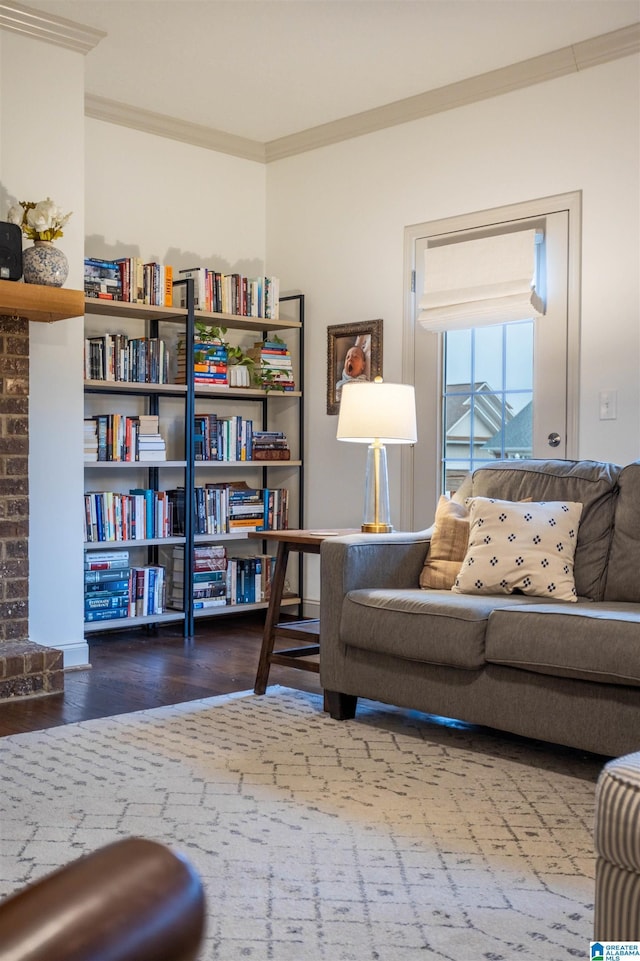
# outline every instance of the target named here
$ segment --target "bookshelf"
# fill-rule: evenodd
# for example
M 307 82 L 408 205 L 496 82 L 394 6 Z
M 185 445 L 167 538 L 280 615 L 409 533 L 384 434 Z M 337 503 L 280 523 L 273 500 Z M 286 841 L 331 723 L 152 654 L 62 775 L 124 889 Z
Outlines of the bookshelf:
M 304 295 L 280 297 L 281 318 L 269 319 L 193 310 L 193 281 L 175 281 L 186 286 L 186 307 L 159 307 L 136 303 L 85 298 L 85 335 L 100 328 L 109 333 L 130 331 L 130 337 L 165 338 L 172 341 L 170 383 L 155 383 L 85 379 L 85 417 L 92 417 L 102 410 L 110 411 L 124 403 L 135 418 L 135 411 L 158 416 L 167 431 L 166 461 L 85 461 L 85 491 L 95 491 L 118 485 L 123 491 L 143 487 L 160 494 L 183 487 L 193 500 L 196 488 L 209 484 L 244 483 L 258 489 L 287 487 L 290 498 L 289 526 L 301 527 L 304 514 L 303 437 Z M 176 383 L 173 362 L 179 341 L 184 345 L 187 370 L 193 370 L 193 346 L 197 324 L 227 328 L 226 339 L 232 342 L 235 334 L 264 340 L 274 333 L 290 342 L 296 357 L 296 389 L 284 392 L 250 387 L 232 387 L 195 384 L 189 376 L 186 384 Z M 271 430 L 275 424 L 286 423 L 291 452 L 290 460 L 195 460 L 194 424 L 197 411 L 246 416 L 262 430 Z M 244 558 L 258 553 L 255 539 L 250 540 L 246 531 L 212 534 L 196 533 L 196 519 L 192 511 L 184 510 L 184 531 L 181 535 L 112 541 L 97 540 L 85 542 L 85 557 L 91 558 L 96 551 L 128 551 L 133 558 L 131 565 L 165 566 L 169 576 L 174 547 L 183 548 L 184 558 L 191 557 L 195 548 L 223 544 L 230 555 L 238 550 Z M 187 603 L 184 611 L 165 609 L 162 613 L 86 622 L 86 634 L 182 620 L 185 637 L 193 636 L 197 619 L 267 609 L 267 600 L 223 605 L 195 610 Z M 182 598 L 191 598 L 194 585 L 191 564 L 183 564 Z M 282 603 L 299 607 L 301 600 L 296 586 Z M 301 584 L 301 563 L 296 576 Z M 265 542 L 261 553 L 268 553 Z

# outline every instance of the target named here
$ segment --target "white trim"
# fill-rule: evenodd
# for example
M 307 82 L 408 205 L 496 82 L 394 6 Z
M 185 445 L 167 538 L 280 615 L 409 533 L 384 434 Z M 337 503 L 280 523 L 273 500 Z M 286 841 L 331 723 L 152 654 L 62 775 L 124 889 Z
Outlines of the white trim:
M 402 383 L 416 384 L 414 349 L 418 293 L 411 290 L 411 277 L 416 268 L 415 245 L 420 238 L 477 229 L 488 225 L 532 219 L 563 211 L 568 212 L 568 284 L 567 297 L 566 448 L 564 457 L 575 460 L 579 457 L 580 345 L 582 192 L 574 191 L 525 202 L 407 226 L 404 235 L 404 280 L 405 284 L 402 363 Z M 401 470 L 402 504 L 402 529 L 413 530 L 413 509 L 415 490 L 413 465 L 408 456 L 403 457 Z M 441 364 L 436 361 L 442 349 L 442 337 L 429 337 L 433 360 L 428 366 L 439 373 L 429 386 L 434 411 L 438 411 L 441 392 Z M 441 450 L 442 426 L 436 415 L 429 424 L 423 419 L 419 427 L 419 444 L 426 444 L 434 451 Z M 435 505 L 439 491 L 439 465 L 436 457 L 430 475 L 421 477 L 422 494 Z
M 265 162 L 265 146 L 259 142 L 215 130 L 206 126 L 179 119 L 90 94 L 85 94 L 85 116 L 119 125 L 223 153 L 252 161 Z
M 629 26 L 526 60 L 407 98 L 265 143 L 267 163 L 400 124 L 419 119 L 573 73 L 603 63 L 640 52 L 640 22 Z
M 89 654 L 89 644 L 85 641 L 80 642 L 58 643 L 52 646 L 63 652 L 64 664 L 64 669 L 81 668 L 85 668 L 90 667 Z
M 44 12 L 15 3 L 0 3 L 0 28 L 8 30 L 86 54 L 90 52 L 108 34 L 103 31 L 92 28 L 76 22 L 48 14 Z
M 640 52 L 640 22 L 626 27 L 526 60 L 407 98 L 263 143 L 87 93 L 85 100 L 85 112 L 87 116 L 254 161 L 268 163 L 507 93 Z M 0 3 L 0 28 L 69 48 L 85 54 L 90 52 L 107 33 L 15 3 Z

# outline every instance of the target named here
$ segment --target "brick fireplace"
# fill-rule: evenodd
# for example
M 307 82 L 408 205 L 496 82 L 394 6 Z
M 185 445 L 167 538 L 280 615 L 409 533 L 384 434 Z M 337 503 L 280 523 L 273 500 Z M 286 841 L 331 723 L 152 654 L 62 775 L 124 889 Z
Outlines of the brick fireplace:
M 34 643 L 29 640 L 29 561 L 28 550 L 29 518 L 29 480 L 28 473 L 29 451 L 29 319 L 0 314 L 0 698 L 60 693 L 64 688 L 63 655 L 61 651 Z

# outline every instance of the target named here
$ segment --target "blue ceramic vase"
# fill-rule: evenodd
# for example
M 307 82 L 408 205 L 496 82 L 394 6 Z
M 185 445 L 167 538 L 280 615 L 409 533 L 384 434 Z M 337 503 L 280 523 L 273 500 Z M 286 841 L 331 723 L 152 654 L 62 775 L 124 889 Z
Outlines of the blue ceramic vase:
M 64 253 L 54 246 L 51 241 L 34 241 L 33 246 L 23 250 L 23 275 L 25 283 L 61 287 L 67 279 L 68 273 L 68 262 Z

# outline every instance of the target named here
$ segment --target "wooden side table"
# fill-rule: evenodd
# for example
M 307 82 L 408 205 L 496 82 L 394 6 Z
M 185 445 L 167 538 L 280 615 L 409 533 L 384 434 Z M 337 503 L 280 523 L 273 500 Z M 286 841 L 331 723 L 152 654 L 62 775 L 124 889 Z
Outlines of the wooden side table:
M 258 668 L 254 690 L 255 694 L 265 694 L 270 668 L 273 663 L 293 667 L 315 673 L 319 672 L 318 661 L 306 659 L 319 653 L 319 618 L 279 624 L 280 611 L 289 555 L 291 551 L 319 555 L 322 542 L 328 537 L 356 533 L 356 529 L 310 530 L 296 530 L 251 531 L 248 537 L 277 543 L 277 552 Z M 274 651 L 277 636 L 307 642 L 302 646 Z

